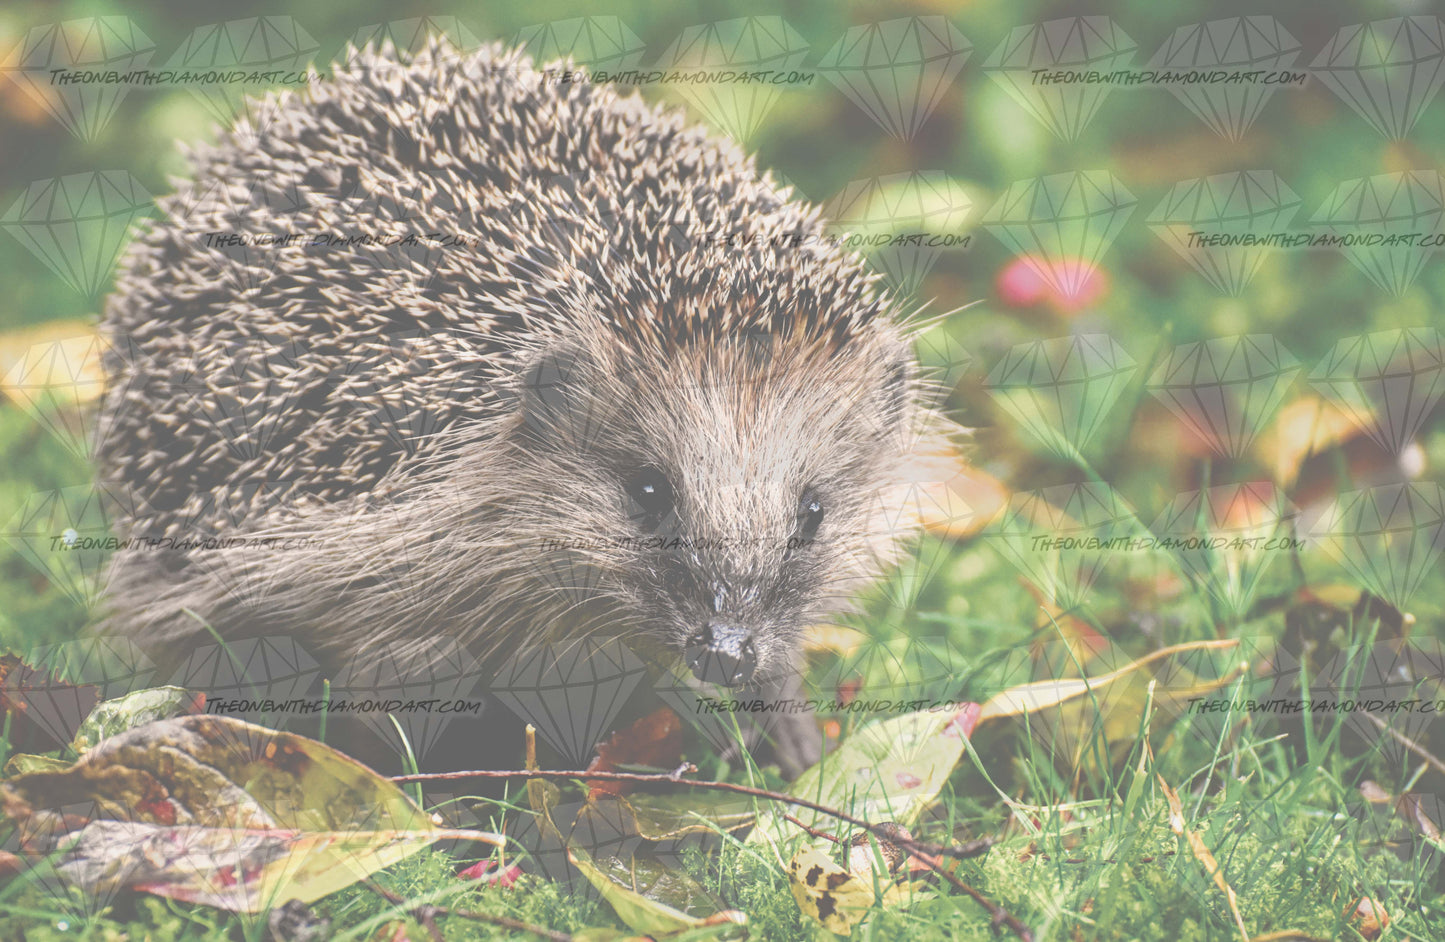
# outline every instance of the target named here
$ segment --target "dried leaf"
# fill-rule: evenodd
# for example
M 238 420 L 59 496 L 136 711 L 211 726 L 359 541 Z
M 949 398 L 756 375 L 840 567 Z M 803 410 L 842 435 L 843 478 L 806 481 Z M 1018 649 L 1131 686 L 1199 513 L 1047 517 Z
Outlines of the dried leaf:
M 33 772 L 0 784 L 0 813 L 19 826 L 25 851 L 50 857 L 60 875 L 87 891 L 104 891 L 126 887 L 233 911 L 260 912 L 291 898 L 308 903 L 357 881 L 442 839 L 474 840 L 500 845 L 503 838 L 485 832 L 442 829 L 392 782 L 321 743 L 225 717 L 187 716 L 156 722 L 107 738 L 66 770 Z
M 604 742 L 597 745 L 597 755 L 588 766 L 588 771 L 616 771 L 631 766 L 671 769 L 679 765 L 683 740 L 681 720 L 671 708 L 664 706 L 641 718 L 625 729 L 615 732 Z M 627 782 L 593 781 L 589 783 L 592 797 L 605 793 L 620 796 L 630 791 L 631 787 Z
M 741 912 L 722 909 L 721 903 L 687 875 L 635 857 L 630 860 L 594 861 L 582 848 L 570 847 L 567 854 L 572 863 L 610 904 L 620 920 L 634 931 L 658 938 L 709 930 L 701 934 L 689 934 L 687 938 L 746 938 L 747 916 Z M 691 914 L 699 905 L 710 910 L 704 915 Z
M 104 739 L 149 723 L 178 716 L 203 713 L 205 706 L 205 696 L 173 685 L 135 691 L 118 698 L 99 703 L 82 723 L 71 744 L 76 753 L 82 755 Z
M 1237 646 L 1238 642 L 1231 639 L 1193 642 L 1167 647 L 1151 653 L 1109 673 L 1090 678 L 1061 678 L 1021 684 L 998 693 L 983 703 L 978 722 L 996 718 L 1028 714 L 1051 708 L 1110 684 L 1157 660 L 1179 653 L 1192 650 L 1228 648 Z

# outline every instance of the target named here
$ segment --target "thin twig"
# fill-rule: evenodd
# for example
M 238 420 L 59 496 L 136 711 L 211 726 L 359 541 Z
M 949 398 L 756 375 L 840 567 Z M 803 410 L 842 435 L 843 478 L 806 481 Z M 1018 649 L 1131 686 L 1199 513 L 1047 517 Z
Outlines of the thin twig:
M 845 843 L 834 835 L 819 830 L 811 827 L 792 815 L 783 812 L 782 817 L 786 820 L 800 828 L 810 836 L 816 839 L 824 839 L 836 844 Z
M 998 842 L 994 837 L 984 837 L 958 845 L 927 845 L 930 851 L 939 856 L 947 856 L 959 859 L 967 859 L 984 853 Z M 809 826 L 793 815 L 783 813 L 782 817 L 815 838 L 822 839 L 838 844 L 845 843 L 836 836 Z M 895 845 L 904 846 L 897 834 L 887 836 L 887 840 Z M 915 840 L 913 846 L 926 846 L 922 843 Z
M 932 855 L 909 851 L 913 856 L 955 887 L 971 897 L 990 914 L 991 920 L 995 929 L 1000 925 L 1005 925 L 1019 937 L 1022 942 L 1034 942 L 1032 932 L 1000 904 L 995 903 L 956 876 L 953 872 L 945 868 L 942 860 Z
M 476 778 L 534 778 L 548 780 L 585 780 L 618 781 L 642 784 L 669 784 L 734 793 L 808 809 L 837 819 L 869 832 L 875 832 L 877 825 L 838 809 L 805 799 L 769 790 L 731 783 L 689 779 L 682 777 L 685 772 L 697 771 L 694 765 L 685 764 L 670 773 L 640 773 L 549 770 L 480 770 L 440 773 L 421 773 L 391 777 L 398 784 L 426 781 L 452 781 Z M 994 926 L 1006 925 L 1024 942 L 1033 942 L 1032 932 L 1007 910 L 989 899 L 945 869 L 940 857 L 953 855 L 955 849 L 902 838 L 890 838 L 891 842 L 903 849 L 977 902 L 990 914 Z
M 1423 746 L 1413 739 L 1392 727 L 1384 720 L 1369 712 L 1363 712 L 1364 717 L 1375 725 L 1384 733 L 1403 745 L 1406 749 L 1416 755 L 1437 772 L 1445 773 L 1445 763 L 1433 755 Z
M 472 911 L 449 909 L 428 904 L 408 908 L 409 913 L 420 923 L 437 942 L 443 942 L 444 938 L 435 922 L 436 916 L 451 916 L 485 922 L 514 931 L 530 933 L 555 942 L 570 942 L 570 935 L 503 916 Z M 388 890 L 372 879 L 365 879 L 363 884 L 393 905 L 411 906 L 406 899 Z
M 697 771 L 695 766 L 685 764 L 671 773 L 642 773 L 553 770 L 481 770 L 439 773 L 418 773 L 391 777 L 391 781 L 398 784 L 429 781 L 452 781 L 476 778 L 494 778 L 498 779 L 531 778 L 566 781 L 574 780 L 630 782 L 640 784 L 669 784 L 741 794 L 807 809 L 832 817 L 864 830 L 874 830 L 875 824 L 842 811 L 816 802 L 774 791 L 739 784 L 682 778 L 683 773 Z M 901 847 L 941 856 L 976 856 L 988 848 L 975 841 L 964 845 L 948 846 L 915 840 L 891 839 Z

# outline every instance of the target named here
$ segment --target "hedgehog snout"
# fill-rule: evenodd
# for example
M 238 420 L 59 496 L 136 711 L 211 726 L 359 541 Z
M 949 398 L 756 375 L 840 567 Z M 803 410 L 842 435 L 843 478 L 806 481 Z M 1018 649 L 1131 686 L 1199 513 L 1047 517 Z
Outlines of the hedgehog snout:
M 704 682 L 730 687 L 742 686 L 750 681 L 757 666 L 757 654 L 753 633 L 747 628 L 732 622 L 711 620 L 688 639 L 684 651 L 684 656 L 695 677 Z

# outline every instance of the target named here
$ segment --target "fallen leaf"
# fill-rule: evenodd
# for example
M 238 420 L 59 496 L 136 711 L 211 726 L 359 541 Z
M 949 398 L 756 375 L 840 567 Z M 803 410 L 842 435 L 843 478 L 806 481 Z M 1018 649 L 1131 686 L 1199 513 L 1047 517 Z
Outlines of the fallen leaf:
M 841 866 L 819 847 L 808 846 L 801 849 L 793 856 L 787 867 L 790 889 L 801 911 L 837 935 L 848 936 L 879 900 L 871 879 L 865 880 Z M 908 889 L 890 882 L 883 895 L 882 902 L 885 906 L 897 905 L 908 897 Z
M 1186 651 L 1237 647 L 1238 641 L 1230 639 L 1192 642 L 1167 647 L 1153 652 L 1111 672 L 1088 678 L 1062 678 L 1031 682 L 1014 686 L 991 697 L 982 704 L 979 722 L 998 718 L 1032 713 L 1053 707 L 1113 683 L 1154 661 Z
M 595 861 L 582 849 L 570 846 L 568 853 L 570 860 L 611 906 L 621 921 L 634 931 L 656 937 L 666 937 L 689 932 L 688 938 L 746 938 L 747 916 L 741 912 L 723 909 L 721 903 L 684 873 L 666 868 L 653 862 L 644 863 L 635 857 L 625 862 L 616 858 L 606 862 Z M 705 915 L 691 914 L 699 903 L 712 910 Z M 703 929 L 710 930 L 700 935 L 690 934 Z
M 830 624 L 815 624 L 806 630 L 804 645 L 808 653 L 831 653 L 843 657 L 850 655 L 869 640 L 866 634 L 856 629 Z
M 1253 451 L 1271 469 L 1275 482 L 1286 489 L 1293 485 L 1306 458 L 1344 442 L 1360 434 L 1360 425 L 1348 412 L 1317 396 L 1305 394 L 1281 407 L 1270 426 L 1257 438 Z
M 865 723 L 841 743 L 838 748 L 791 783 L 786 793 L 842 810 L 869 821 L 889 820 L 906 827 L 912 825 L 936 798 L 965 752 L 965 736 L 971 732 L 978 718 L 978 704 L 968 704 L 960 709 L 915 712 Z M 744 843 L 779 845 L 794 839 L 801 832 L 776 809 L 765 810 Z M 798 807 L 795 816 L 811 828 L 831 822 L 819 813 Z
M 91 893 L 125 887 L 232 911 L 261 912 L 293 898 L 306 904 L 355 882 L 442 839 L 474 840 L 500 846 L 502 837 L 484 832 L 441 828 L 394 783 L 319 742 L 224 717 L 193 715 L 154 722 L 105 739 L 66 770 L 33 772 L 0 784 L 0 813 L 20 828 L 24 850 L 32 857 L 49 857 L 63 878 Z
M 26 409 L 35 406 L 39 387 L 52 387 L 72 404 L 94 401 L 104 390 L 104 374 L 100 356 L 105 346 L 92 322 L 81 320 L 62 320 L 0 333 L 0 394 Z
M 683 738 L 682 721 L 670 707 L 662 706 L 638 720 L 625 729 L 615 732 L 604 742 L 597 745 L 597 755 L 589 765 L 587 771 L 616 771 L 632 765 L 672 770 L 680 763 Z M 589 782 L 591 794 L 595 796 L 604 793 L 621 796 L 631 790 L 631 784 L 624 782 L 594 780 Z
M 82 755 L 103 740 L 134 728 L 163 719 L 205 712 L 205 696 L 173 685 L 134 691 L 121 697 L 99 703 L 81 724 L 71 744 L 76 753 Z
M 1347 907 L 1346 916 L 1359 934 L 1368 940 L 1376 940 L 1390 923 L 1388 914 L 1380 903 L 1368 897 L 1362 897 L 1355 902 L 1352 907 Z
M 1011 493 L 1003 483 L 979 469 L 971 466 L 959 453 L 951 451 L 944 454 L 929 456 L 920 463 L 925 470 L 918 485 L 918 515 L 928 531 L 946 539 L 961 540 L 974 536 L 986 527 L 1007 505 Z
M 55 671 L 30 666 L 11 654 L 0 658 L 0 712 L 12 718 L 7 740 L 10 748 L 22 752 L 43 752 L 62 744 L 72 736 L 76 727 L 68 725 L 65 718 L 72 715 L 71 724 L 94 709 L 101 699 L 100 687 L 92 684 L 75 684 L 62 679 Z M 62 703 L 67 709 L 56 709 Z

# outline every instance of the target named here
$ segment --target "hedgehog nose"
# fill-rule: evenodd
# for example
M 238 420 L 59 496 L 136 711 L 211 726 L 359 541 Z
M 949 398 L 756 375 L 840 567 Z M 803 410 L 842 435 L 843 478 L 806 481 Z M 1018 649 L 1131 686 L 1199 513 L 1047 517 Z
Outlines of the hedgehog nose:
M 726 622 L 710 621 L 689 640 L 685 648 L 685 658 L 694 675 L 701 681 L 731 687 L 742 686 L 750 680 L 756 667 L 756 654 L 752 633 L 745 628 Z

